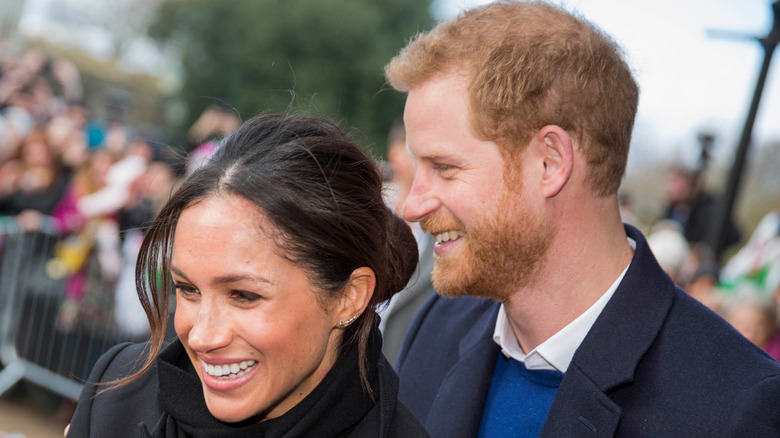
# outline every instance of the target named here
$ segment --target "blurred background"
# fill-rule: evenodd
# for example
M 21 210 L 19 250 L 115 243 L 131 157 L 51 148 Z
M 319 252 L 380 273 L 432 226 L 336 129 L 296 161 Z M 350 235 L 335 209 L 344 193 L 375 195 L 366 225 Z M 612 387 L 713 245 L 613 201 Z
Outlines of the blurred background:
M 403 113 L 404 96 L 389 89 L 382 74 L 383 65 L 416 34 L 481 0 L 231 0 L 3 0 L 0 4 L 0 371 L 0 437 L 44 436 L 66 425 L 73 408 L 72 399 L 98 354 L 118 340 L 144 340 L 148 330 L 132 284 L 134 257 L 146 224 L 180 178 L 208 157 L 220 139 L 247 118 L 264 111 L 308 111 L 335 117 L 379 161 L 385 160 L 389 134 Z M 769 67 L 742 163 L 738 153 L 766 54 L 759 40 L 767 41 L 775 24 L 770 0 L 580 0 L 553 2 L 581 14 L 612 36 L 624 50 L 642 88 L 626 178 L 619 194 L 625 219 L 647 233 L 656 256 L 679 285 L 729 320 L 758 345 L 780 358 L 780 339 L 776 332 L 780 271 L 780 66 Z M 733 208 L 726 208 L 729 189 L 734 193 Z

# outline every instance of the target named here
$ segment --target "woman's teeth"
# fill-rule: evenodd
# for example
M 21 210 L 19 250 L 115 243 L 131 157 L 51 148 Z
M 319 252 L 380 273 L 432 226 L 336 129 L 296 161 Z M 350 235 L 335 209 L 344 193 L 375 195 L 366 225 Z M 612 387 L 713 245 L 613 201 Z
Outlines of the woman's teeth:
M 435 243 L 438 244 L 444 243 L 455 240 L 465 235 L 465 232 L 461 231 L 457 231 L 451 230 L 453 231 L 447 231 L 440 233 L 434 234 Z
M 253 360 L 239 362 L 238 363 L 219 365 L 212 365 L 201 361 L 202 366 L 204 371 L 211 376 L 223 379 L 228 379 L 240 377 L 245 374 L 255 366 L 257 362 Z

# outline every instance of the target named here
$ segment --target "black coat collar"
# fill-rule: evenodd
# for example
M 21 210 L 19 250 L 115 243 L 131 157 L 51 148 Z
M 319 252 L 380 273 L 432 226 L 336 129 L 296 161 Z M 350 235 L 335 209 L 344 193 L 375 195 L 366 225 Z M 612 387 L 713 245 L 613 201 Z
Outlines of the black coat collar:
M 240 437 L 253 436 L 269 438 L 289 438 L 314 436 L 331 437 L 346 436 L 366 415 L 375 403 L 364 389 L 359 377 L 357 351 L 353 348 L 343 353 L 323 380 L 304 400 L 280 417 L 260 423 L 255 423 L 250 420 L 235 424 L 230 424 L 219 421 L 210 414 L 206 406 L 200 381 L 180 341 L 176 340 L 158 356 L 159 399 L 164 413 L 151 436 L 183 438 L 190 437 Z M 382 342 L 375 335 L 375 341 L 370 343 L 368 352 L 369 378 L 375 397 L 380 390 L 377 368 Z

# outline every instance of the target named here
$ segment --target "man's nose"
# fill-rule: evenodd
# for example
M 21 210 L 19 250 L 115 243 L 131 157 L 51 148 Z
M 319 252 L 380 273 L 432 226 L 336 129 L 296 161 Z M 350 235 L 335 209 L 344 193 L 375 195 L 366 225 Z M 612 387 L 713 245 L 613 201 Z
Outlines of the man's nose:
M 419 167 L 418 167 L 410 192 L 404 204 L 403 211 L 403 215 L 406 221 L 411 222 L 417 222 L 423 219 L 425 216 L 434 211 L 440 206 L 440 201 L 432 189 L 432 185 L 429 177 L 422 173 Z

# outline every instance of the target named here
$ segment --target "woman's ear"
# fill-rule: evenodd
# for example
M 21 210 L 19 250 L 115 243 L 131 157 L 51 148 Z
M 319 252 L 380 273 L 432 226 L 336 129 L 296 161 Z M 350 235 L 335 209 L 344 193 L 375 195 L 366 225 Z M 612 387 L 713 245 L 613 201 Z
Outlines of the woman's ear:
M 362 267 L 353 271 L 349 279 L 345 290 L 341 298 L 336 314 L 338 319 L 336 325 L 339 327 L 345 327 L 353 322 L 364 312 L 370 302 L 374 292 L 376 284 L 376 279 L 374 271 L 367 267 Z

